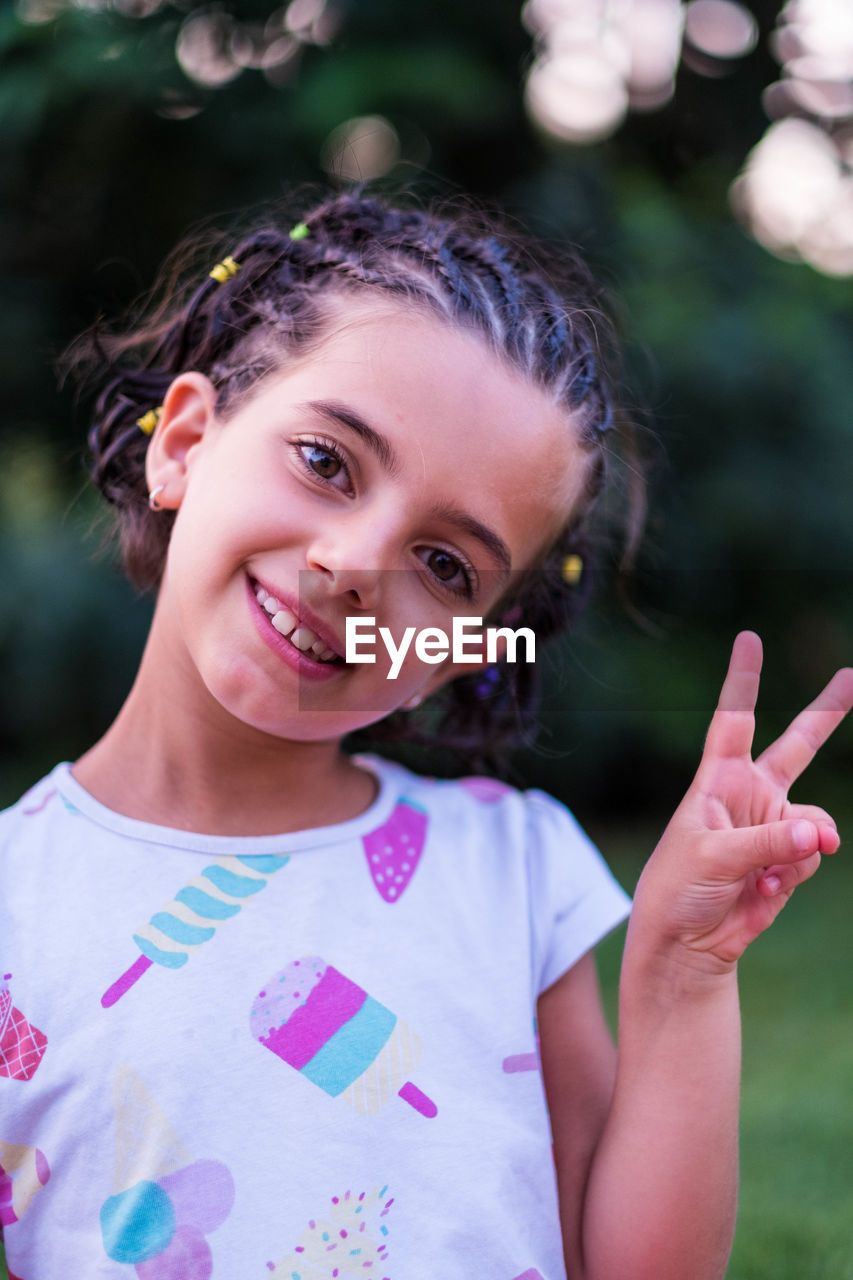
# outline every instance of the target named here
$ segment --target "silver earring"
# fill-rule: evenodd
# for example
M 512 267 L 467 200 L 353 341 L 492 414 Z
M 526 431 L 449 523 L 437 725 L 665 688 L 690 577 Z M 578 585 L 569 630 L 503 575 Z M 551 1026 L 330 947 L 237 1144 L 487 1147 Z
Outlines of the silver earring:
M 161 505 L 157 500 L 158 495 L 166 490 L 166 484 L 161 484 L 153 489 L 149 494 L 148 501 L 149 510 L 157 511 L 162 510 Z

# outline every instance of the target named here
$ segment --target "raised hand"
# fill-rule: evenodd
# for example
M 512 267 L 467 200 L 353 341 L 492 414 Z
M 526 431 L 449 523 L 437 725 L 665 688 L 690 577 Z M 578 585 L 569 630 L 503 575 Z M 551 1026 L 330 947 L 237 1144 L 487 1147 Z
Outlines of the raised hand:
M 696 776 L 642 875 L 635 898 L 635 925 L 653 947 L 675 945 L 690 960 L 700 960 L 715 969 L 732 967 L 751 941 L 772 923 L 797 886 L 816 872 L 823 854 L 833 854 L 841 843 L 831 815 L 815 805 L 791 803 L 787 792 L 853 705 L 853 668 L 841 669 L 812 703 L 798 715 L 778 739 L 753 761 L 754 714 L 760 679 L 762 648 L 758 635 L 742 631 L 735 640 L 729 667 Z

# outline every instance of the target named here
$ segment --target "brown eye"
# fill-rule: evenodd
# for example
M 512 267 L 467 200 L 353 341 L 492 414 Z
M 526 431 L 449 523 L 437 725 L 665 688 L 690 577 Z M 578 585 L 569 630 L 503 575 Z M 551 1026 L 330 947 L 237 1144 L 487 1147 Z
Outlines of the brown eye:
M 429 568 L 440 581 L 450 581 L 458 572 L 460 568 L 459 562 L 447 553 L 440 550 L 435 550 L 429 556 L 427 562 Z
M 338 475 L 342 465 L 341 460 L 329 451 L 316 446 L 308 446 L 304 455 L 307 463 L 316 474 L 324 479 L 331 479 Z
M 474 598 L 477 581 L 476 572 L 467 561 L 442 549 L 423 547 L 418 549 L 418 554 L 427 569 L 432 580 L 441 584 L 447 592 L 470 600 Z

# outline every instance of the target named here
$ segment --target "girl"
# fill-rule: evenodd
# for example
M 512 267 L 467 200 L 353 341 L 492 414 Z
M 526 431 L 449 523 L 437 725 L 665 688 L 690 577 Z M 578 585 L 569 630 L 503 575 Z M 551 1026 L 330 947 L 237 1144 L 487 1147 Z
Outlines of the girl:
M 133 332 L 91 349 L 107 376 L 90 434 L 96 481 L 117 510 L 124 560 L 136 584 L 157 589 L 156 609 L 137 679 L 114 725 L 77 763 L 60 765 L 2 817 L 0 1202 L 9 1266 L 22 1280 L 237 1277 L 534 1280 L 707 1280 L 724 1274 L 734 1224 L 738 1087 L 737 958 L 840 839 L 823 809 L 787 801 L 788 788 L 853 703 L 853 671 L 840 672 L 770 749 L 750 757 L 761 654 L 757 636 L 739 635 L 696 779 L 651 857 L 638 887 L 623 960 L 618 1058 L 602 1013 L 590 948 L 626 915 L 627 900 L 567 811 L 543 792 L 521 793 L 482 777 L 434 782 L 374 756 L 344 754 L 342 738 L 380 720 L 394 733 L 423 700 L 458 741 L 501 746 L 514 708 L 530 703 L 530 669 L 503 659 L 500 667 L 410 646 L 395 678 L 381 646 L 373 663 L 347 660 L 347 619 L 434 639 L 458 618 L 527 625 L 541 641 L 578 606 L 577 556 L 611 443 L 613 413 L 594 295 L 577 263 L 560 276 L 492 229 L 346 194 L 313 208 L 289 231 L 264 224 Z

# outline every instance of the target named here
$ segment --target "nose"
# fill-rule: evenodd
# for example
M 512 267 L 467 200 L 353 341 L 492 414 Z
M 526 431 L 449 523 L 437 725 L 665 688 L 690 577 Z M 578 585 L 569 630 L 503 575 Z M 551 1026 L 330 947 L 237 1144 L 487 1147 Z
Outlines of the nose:
M 321 530 L 309 546 L 306 556 L 306 568 L 320 574 L 327 594 L 347 597 L 347 603 L 366 611 L 375 609 L 379 601 L 383 574 L 388 572 L 390 561 L 375 530 L 371 530 L 367 521 L 360 522 L 350 521 Z

